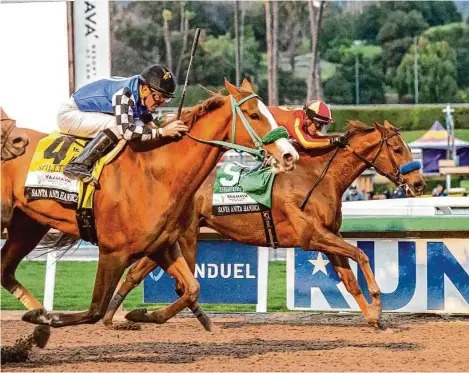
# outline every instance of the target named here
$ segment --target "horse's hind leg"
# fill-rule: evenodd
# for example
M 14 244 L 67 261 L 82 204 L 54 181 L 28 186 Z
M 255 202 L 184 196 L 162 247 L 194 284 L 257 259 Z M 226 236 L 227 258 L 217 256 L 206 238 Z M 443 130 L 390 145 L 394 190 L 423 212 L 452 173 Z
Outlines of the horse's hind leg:
M 108 326 L 112 325 L 112 320 L 115 314 L 119 307 L 130 292 L 132 290 L 138 286 L 143 280 L 153 269 L 157 267 L 157 263 L 147 257 L 138 260 L 129 270 L 126 276 L 125 280 L 118 290 L 114 295 L 110 303 L 106 313 L 103 320 L 103 323 Z
M 188 306 L 195 303 L 199 297 L 200 286 L 198 282 L 195 278 L 181 252 L 179 245 L 176 244 L 168 250 L 164 250 L 158 261 L 163 269 L 170 275 L 183 284 L 184 288 L 184 293 L 180 298 L 170 305 L 154 311 L 148 315 L 147 310 L 139 309 L 132 311 L 125 316 L 128 320 L 140 322 L 152 322 L 160 324 L 164 323 Z
M 92 300 L 90 307 L 87 311 L 78 313 L 47 313 L 42 310 L 31 311 L 23 315 L 23 320 L 36 324 L 45 325 L 49 325 L 53 327 L 61 327 L 87 323 L 95 323 L 103 318 L 118 282 L 130 262 L 130 255 L 125 252 L 120 252 L 116 251 L 103 254 L 100 248 L 99 260 Z
M 49 227 L 39 224 L 19 209 L 15 208 L 11 221 L 7 229 L 8 234 L 6 242 L 1 251 L 1 280 L 2 286 L 12 294 L 29 310 L 39 309 L 43 308 L 42 304 L 20 283 L 16 280 L 15 273 L 17 268 L 22 259 L 32 251 L 48 231 Z
M 41 302 L 34 297 L 21 283 L 16 280 L 15 273 L 17 268 L 22 259 L 33 250 L 47 232 L 49 228 L 38 223 L 24 213 L 21 209 L 16 208 L 13 213 L 7 229 L 8 233 L 8 237 L 1 251 L 1 280 L 2 286 L 12 294 L 29 310 L 43 309 Z M 41 348 L 45 347 L 50 335 L 50 327 L 40 326 L 35 329 L 33 335 L 36 345 Z
M 108 326 L 112 325 L 112 320 L 117 310 L 129 293 L 140 284 L 147 275 L 157 267 L 157 263 L 147 257 L 144 257 L 136 262 L 127 273 L 125 281 L 114 295 L 103 320 L 103 323 Z M 195 302 L 187 307 L 190 309 L 207 331 L 213 331 L 213 324 L 209 317 L 205 313 L 196 301 Z M 188 253 L 184 251 L 184 257 L 187 261 L 192 273 L 194 273 L 195 265 L 195 259 L 196 249 L 195 251 Z M 176 281 L 176 292 L 181 298 L 184 294 L 184 287 L 181 281 Z M 148 316 L 146 309 L 133 311 L 133 315 L 140 313 L 142 318 L 149 322 L 152 321 L 145 316 Z M 139 321 L 144 321 L 140 319 Z
M 307 248 L 307 250 L 318 250 L 325 253 L 326 255 L 331 254 L 345 256 L 357 262 L 362 270 L 365 277 L 370 295 L 373 303 L 368 306 L 368 316 L 367 320 L 369 324 L 376 327 L 380 327 L 381 309 L 382 311 L 381 298 L 381 292 L 379 287 L 372 272 L 368 257 L 362 250 L 346 242 L 339 236 L 323 228 L 316 228 L 314 235 L 314 239 Z
M 350 267 L 349 262 L 347 257 L 331 254 L 326 254 L 340 278 L 348 292 L 353 296 L 357 303 L 363 315 L 367 321 L 371 321 L 373 325 L 376 321 L 375 319 L 369 320 L 369 305 L 363 293 L 353 272 Z

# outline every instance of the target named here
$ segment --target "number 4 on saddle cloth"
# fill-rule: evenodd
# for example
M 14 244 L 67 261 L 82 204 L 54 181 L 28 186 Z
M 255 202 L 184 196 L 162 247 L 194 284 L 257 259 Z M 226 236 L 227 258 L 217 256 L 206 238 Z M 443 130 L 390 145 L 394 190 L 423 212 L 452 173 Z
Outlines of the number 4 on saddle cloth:
M 97 237 L 94 223 L 93 204 L 93 196 L 100 176 L 105 165 L 115 159 L 125 145 L 125 140 L 120 141 L 117 147 L 97 162 L 92 171 L 93 179 L 85 180 L 73 180 L 63 175 L 63 170 L 68 163 L 80 154 L 90 139 L 78 138 L 55 131 L 39 141 L 38 145 L 30 165 L 25 185 L 25 197 L 29 200 L 49 199 L 59 202 L 65 206 L 76 210 L 77 221 L 82 239 L 97 244 Z

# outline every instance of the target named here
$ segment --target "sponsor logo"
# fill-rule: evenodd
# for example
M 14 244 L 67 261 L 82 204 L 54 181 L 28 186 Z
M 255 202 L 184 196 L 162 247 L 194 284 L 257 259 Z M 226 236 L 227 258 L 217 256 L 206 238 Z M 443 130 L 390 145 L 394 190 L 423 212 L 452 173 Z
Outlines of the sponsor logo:
M 422 241 L 418 246 L 415 241 L 358 241 L 357 246 L 363 250 L 369 257 L 372 270 L 382 291 L 381 298 L 384 310 L 417 311 L 440 311 L 469 312 L 469 244 L 463 240 L 448 240 L 448 245 L 441 241 Z M 295 249 L 294 258 L 294 308 L 302 308 L 324 310 L 358 310 L 358 306 L 353 298 L 347 291 L 326 256 L 317 252 L 306 252 L 300 249 Z M 356 273 L 359 284 L 366 297 L 370 300 L 363 272 L 359 268 Z

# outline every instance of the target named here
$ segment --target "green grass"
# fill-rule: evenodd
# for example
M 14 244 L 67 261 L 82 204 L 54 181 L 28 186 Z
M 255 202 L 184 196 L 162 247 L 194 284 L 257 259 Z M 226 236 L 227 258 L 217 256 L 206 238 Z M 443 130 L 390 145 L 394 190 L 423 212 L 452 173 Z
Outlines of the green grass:
M 86 310 L 90 304 L 96 271 L 97 262 L 59 262 L 57 266 L 56 285 L 54 303 L 54 310 Z M 286 262 L 271 262 L 269 266 L 268 311 L 286 311 Z M 21 263 L 17 271 L 17 279 L 25 286 L 42 302 L 43 298 L 45 274 L 45 262 L 34 262 L 28 261 Z M 161 305 L 151 304 L 143 304 L 143 286 L 141 285 L 129 294 L 124 304 L 125 309 L 132 309 L 144 306 L 151 309 Z M 208 311 L 241 312 L 255 311 L 255 305 L 204 305 L 204 309 Z M 23 310 L 24 308 L 20 302 L 2 287 L 1 294 L 1 310 Z
M 413 131 L 402 131 L 405 142 L 411 142 L 416 140 L 422 136 L 428 131 L 425 130 L 417 130 Z M 456 137 L 464 141 L 469 141 L 469 129 L 457 129 L 456 132 Z

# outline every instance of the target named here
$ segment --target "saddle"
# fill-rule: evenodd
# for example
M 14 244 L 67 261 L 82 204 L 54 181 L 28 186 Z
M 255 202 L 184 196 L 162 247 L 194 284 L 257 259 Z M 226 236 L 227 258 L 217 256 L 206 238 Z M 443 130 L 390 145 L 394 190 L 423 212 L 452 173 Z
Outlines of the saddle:
M 94 215 L 93 210 L 94 192 L 99 186 L 98 182 L 105 165 L 114 160 L 125 146 L 125 140 L 121 140 L 115 148 L 96 163 L 92 172 L 93 180 L 72 180 L 62 174 L 65 166 L 81 153 L 86 145 L 91 140 L 68 135 L 55 131 L 39 141 L 28 171 L 24 191 L 25 197 L 29 200 L 54 200 L 69 208 L 75 209 L 81 236 L 85 240 L 97 244 L 97 239 L 94 227 Z

